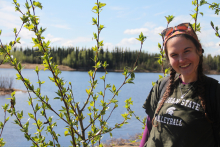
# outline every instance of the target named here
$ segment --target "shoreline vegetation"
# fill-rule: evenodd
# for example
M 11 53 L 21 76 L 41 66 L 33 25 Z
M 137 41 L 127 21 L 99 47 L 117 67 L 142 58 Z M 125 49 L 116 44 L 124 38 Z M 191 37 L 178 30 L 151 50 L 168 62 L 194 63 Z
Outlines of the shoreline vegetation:
M 58 65 L 58 69 L 60 69 L 62 71 L 89 71 L 89 70 L 85 68 L 81 68 L 77 69 L 69 67 L 70 66 L 62 65 Z M 35 68 L 37 65 L 39 69 L 44 69 L 44 66 L 41 64 L 36 64 L 26 63 L 22 63 L 22 66 L 24 66 L 24 69 L 35 69 Z M 140 72 L 153 73 L 162 73 L 162 71 L 158 70 L 151 71 L 142 69 L 136 69 L 135 73 L 136 72 Z M 219 72 L 215 70 L 205 70 L 205 72 L 203 73 L 207 74 L 220 75 L 220 72 Z M 0 69 L 4 68 L 8 69 L 12 69 L 14 67 L 12 66 L 8 63 L 6 63 L 1 65 L 0 64 Z M 109 72 L 122 72 L 125 70 L 112 69 L 108 69 Z M 101 71 L 103 70 L 98 70 Z
M 141 134 L 137 134 L 133 136 L 132 135 L 129 139 L 117 138 L 113 138 L 105 141 L 104 143 L 104 147 L 131 147 L 129 146 L 135 147 L 139 147 L 140 141 L 137 136 Z M 6 95 L 10 95 L 11 93 L 15 91 L 22 92 L 26 93 L 28 91 L 12 88 L 0 88 L 0 96 Z M 44 69 L 44 66 L 41 64 L 35 64 L 25 63 L 21 65 L 24 66 L 24 69 L 35 69 L 35 68 L 37 65 L 39 69 Z M 68 66 L 62 65 L 58 65 L 58 68 L 62 71 L 88 71 L 85 69 L 74 69 Z M 14 67 L 9 64 L 10 63 L 7 63 L 0 65 L 0 69 L 11 69 Z M 149 72 L 153 73 L 151 72 L 153 71 L 144 70 L 137 70 L 137 72 Z M 121 72 L 124 70 L 109 70 L 109 72 Z M 154 72 L 156 73 L 161 71 L 154 71 L 152 72 Z
M 25 92 L 27 91 L 11 88 L 0 88 L 0 96 L 1 96 L 5 95 L 10 94 L 15 91 L 18 91 Z M 58 65 L 58 68 L 62 71 L 89 71 L 86 69 L 81 68 L 79 69 L 75 69 L 65 65 Z M 44 69 L 44 66 L 41 64 L 37 64 L 23 63 L 22 66 L 24 66 L 24 69 L 35 69 L 35 68 L 37 65 L 39 69 Z M 0 65 L 0 69 L 11 69 L 14 67 L 9 64 L 10 63 L 7 63 Z M 139 71 L 138 69 L 134 72 L 138 72 L 155 73 L 159 73 L 162 71 L 152 71 L 140 69 Z M 206 69 L 205 74 L 212 74 L 216 75 L 215 74 L 219 75 L 220 73 L 215 70 L 211 70 L 207 71 Z M 107 71 L 112 72 L 123 72 L 123 70 L 116 70 L 110 69 Z

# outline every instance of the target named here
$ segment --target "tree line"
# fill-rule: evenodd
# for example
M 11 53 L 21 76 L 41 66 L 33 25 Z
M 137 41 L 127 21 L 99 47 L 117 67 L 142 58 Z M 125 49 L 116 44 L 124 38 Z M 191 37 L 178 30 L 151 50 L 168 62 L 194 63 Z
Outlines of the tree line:
M 89 48 L 69 47 L 66 48 L 62 47 L 50 47 L 50 56 L 53 57 L 52 61 L 59 65 L 66 65 L 72 68 L 80 70 L 90 70 L 94 63 L 93 59 L 95 55 L 93 50 Z M 107 61 L 108 66 L 107 69 L 114 70 L 121 70 L 125 67 L 131 68 L 135 62 L 138 55 L 140 51 L 132 51 L 126 48 L 126 49 L 116 47 L 110 51 L 107 48 L 106 50 L 100 49 L 98 57 L 101 62 Z M 12 54 L 15 59 L 16 57 L 18 61 L 24 63 L 41 64 L 43 60 L 41 58 L 41 54 L 38 49 L 30 48 L 21 48 L 23 47 L 17 48 L 16 47 L 12 50 Z M 138 67 L 138 70 L 159 71 L 162 69 L 158 61 L 159 54 L 155 53 L 149 53 L 144 51 L 140 53 L 139 58 L 137 63 Z M 213 56 L 209 54 L 204 56 L 204 67 L 205 71 L 214 70 L 220 72 L 220 55 Z M 168 66 L 167 64 L 164 66 Z

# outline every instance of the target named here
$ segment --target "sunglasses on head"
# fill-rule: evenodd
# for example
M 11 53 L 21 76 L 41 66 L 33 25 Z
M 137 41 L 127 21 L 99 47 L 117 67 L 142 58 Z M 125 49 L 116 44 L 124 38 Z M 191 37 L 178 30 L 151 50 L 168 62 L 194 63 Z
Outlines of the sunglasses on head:
M 180 31 L 184 32 L 189 31 L 193 31 L 194 35 L 195 33 L 190 23 L 182 23 L 174 27 L 170 27 L 162 31 L 161 34 L 163 38 L 166 37 L 167 37 L 172 34 L 176 31 Z M 192 29 L 189 29 L 190 28 Z

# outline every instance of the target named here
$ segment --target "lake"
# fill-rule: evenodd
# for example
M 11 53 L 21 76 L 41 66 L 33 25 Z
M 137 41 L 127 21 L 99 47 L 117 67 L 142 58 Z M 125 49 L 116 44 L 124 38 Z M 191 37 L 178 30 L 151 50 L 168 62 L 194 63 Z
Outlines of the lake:
M 111 117 L 108 122 L 109 126 L 113 127 L 115 123 L 121 123 L 123 120 L 121 114 L 126 112 L 126 109 L 122 106 L 124 106 L 124 101 L 129 98 L 132 97 L 133 102 L 132 109 L 136 114 L 142 118 L 144 118 L 146 115 L 142 106 L 149 92 L 152 87 L 152 82 L 157 80 L 161 73 L 135 73 L 135 77 L 134 84 L 127 84 L 122 87 L 118 96 L 116 97 L 119 102 L 118 104 L 119 106 L 113 113 Z M 75 100 L 81 103 L 80 107 L 86 101 L 87 95 L 84 89 L 88 89 L 89 83 L 89 76 L 87 72 L 69 71 L 63 71 L 60 77 L 63 77 L 64 81 L 71 82 L 73 86 L 73 93 Z M 5 126 L 2 137 L 6 142 L 6 147 L 25 147 L 31 146 L 31 141 L 27 142 L 23 134 L 20 129 L 17 125 L 13 124 L 14 117 L 11 117 L 9 122 Z M 40 79 L 46 83 L 42 85 L 42 95 L 47 95 L 50 99 L 49 101 L 54 109 L 58 111 L 62 105 L 59 100 L 53 100 L 53 98 L 57 96 L 56 94 L 57 88 L 54 83 L 50 82 L 48 78 L 52 74 L 48 71 L 40 71 Z M 121 129 L 116 129 L 112 132 L 114 138 L 128 138 L 131 136 L 142 132 L 142 124 L 134 118 L 128 120 L 129 124 L 124 125 Z M 24 118 L 20 121 L 25 124 L 29 117 L 27 113 L 29 112 L 33 112 L 31 107 L 27 103 L 28 97 L 29 97 L 28 93 L 17 92 L 15 96 L 16 98 L 16 110 L 19 111 L 24 110 Z M 59 140 L 61 146 L 66 146 L 70 145 L 69 140 L 70 140 L 69 136 L 63 138 L 65 129 L 65 124 L 56 117 L 53 112 L 48 110 L 47 115 L 53 116 L 53 120 L 57 121 L 58 127 L 54 128 L 56 133 L 58 133 L 62 136 Z M 109 72 L 106 79 L 106 84 L 115 84 L 116 88 L 120 87 L 124 80 L 124 76 L 120 73 L 113 72 Z M 37 86 L 37 80 L 36 74 L 33 69 L 22 69 L 22 74 L 25 78 L 29 78 L 36 88 Z M 12 77 L 16 78 L 16 71 L 13 69 L 0 69 L 0 76 L 5 76 Z M 103 76 L 105 72 L 97 72 L 96 77 L 98 80 L 98 85 L 94 92 L 103 91 L 103 81 L 98 78 Z M 25 87 L 21 81 L 14 80 L 13 88 L 19 89 L 26 90 Z M 6 95 L 4 96 L 0 96 L 0 106 L 4 105 L 5 103 L 9 103 L 10 100 L 6 99 L 10 97 L 10 95 Z M 110 91 L 106 91 L 106 95 L 105 99 L 107 100 L 111 99 L 113 95 Z M 29 129 L 30 133 L 36 133 L 35 127 L 31 126 L 32 120 L 30 120 L 30 124 Z M 207 75 L 216 79 L 220 82 L 220 75 Z M 3 109 L 0 109 L 0 121 L 3 121 L 3 115 L 4 117 Z M 103 136 L 103 140 L 110 139 L 109 133 Z M 111 104 L 109 110 L 107 114 L 109 114 L 113 107 Z M 85 115 L 88 113 L 87 108 L 83 114 Z M 89 123 L 88 122 L 88 118 L 85 119 L 85 124 Z M 38 118 L 43 119 L 39 114 Z M 33 101 L 36 105 L 37 100 Z M 33 94 L 30 95 L 34 98 Z

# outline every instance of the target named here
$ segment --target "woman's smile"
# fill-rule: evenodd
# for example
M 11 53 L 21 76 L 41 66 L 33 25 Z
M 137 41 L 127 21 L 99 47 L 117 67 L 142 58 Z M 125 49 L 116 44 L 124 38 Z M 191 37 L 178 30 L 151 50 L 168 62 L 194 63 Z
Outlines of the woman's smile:
M 167 49 L 169 61 L 171 65 L 177 73 L 180 73 L 183 81 L 187 83 L 192 82 L 197 80 L 197 69 L 199 62 L 199 53 L 198 53 L 196 48 L 192 41 L 183 37 L 176 37 L 169 39 L 169 41 L 167 43 Z
M 186 64 L 188 65 L 183 65 L 179 67 L 184 68 L 185 68 L 189 66 L 191 64 Z

